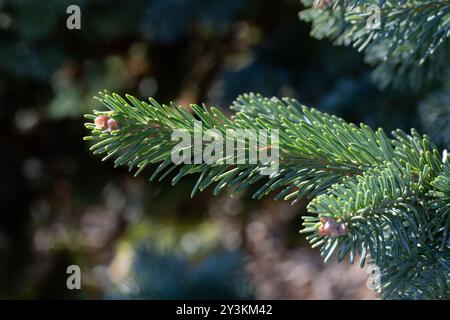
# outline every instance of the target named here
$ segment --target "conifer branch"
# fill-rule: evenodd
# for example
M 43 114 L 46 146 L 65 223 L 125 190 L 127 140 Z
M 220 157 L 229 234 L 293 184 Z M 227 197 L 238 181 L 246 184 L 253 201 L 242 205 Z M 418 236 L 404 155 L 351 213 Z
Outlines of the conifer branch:
M 356 126 L 337 117 L 303 106 L 293 99 L 265 98 L 259 95 L 247 94 L 238 97 L 231 108 L 237 112 L 229 119 L 217 109 L 194 105 L 188 109 L 175 104 L 161 105 L 151 98 L 148 103 L 127 95 L 127 101 L 118 95 L 103 92 L 98 99 L 108 111 L 97 111 L 85 117 L 93 121 L 85 125 L 92 133 L 84 139 L 97 142 L 90 148 L 96 154 L 106 154 L 103 160 L 115 157 L 115 166 L 125 165 L 137 175 L 149 165 L 159 165 L 150 178 L 162 179 L 175 171 L 171 184 L 176 184 L 182 177 L 191 174 L 200 174 L 191 195 L 215 184 L 214 194 L 229 186 L 235 193 L 259 184 L 252 197 L 260 198 L 276 190 L 275 199 L 296 200 L 307 195 L 313 199 L 307 207 L 311 215 L 303 217 L 303 233 L 311 233 L 307 238 L 314 247 L 319 247 L 326 261 L 335 253 L 340 262 L 347 256 L 352 264 L 358 255 L 361 267 L 369 260 L 381 268 L 381 281 L 380 294 L 387 298 L 424 297 L 431 298 L 448 298 L 450 294 L 448 276 L 450 237 L 450 167 L 448 161 L 442 162 L 440 154 L 427 136 L 422 136 L 413 129 L 409 135 L 397 129 L 390 139 L 381 129 L 374 131 L 365 125 Z M 219 133 L 226 134 L 228 130 L 251 129 L 279 130 L 279 170 L 269 176 L 261 174 L 262 164 L 239 164 L 222 155 L 214 163 L 174 164 L 170 155 L 177 146 L 170 134 L 179 128 L 195 135 L 195 122 L 199 119 L 202 123 L 202 134 L 213 128 Z M 202 140 L 201 153 L 207 149 L 207 143 Z M 245 152 L 250 152 L 251 146 L 245 143 Z
M 361 52 L 365 52 L 366 61 L 376 66 L 373 75 L 382 88 L 392 83 L 398 87 L 408 87 L 417 88 L 423 83 L 443 74 L 446 70 L 450 54 L 448 39 L 450 35 L 450 0 L 402 0 L 398 1 L 360 0 L 349 0 L 319 1 L 323 5 L 317 6 L 313 0 L 302 0 L 303 4 L 307 7 L 314 6 L 299 13 L 301 19 L 312 23 L 311 35 L 319 39 L 329 38 L 339 45 L 351 45 Z M 376 12 L 370 8 L 377 8 L 380 20 L 378 26 L 371 26 L 369 20 Z

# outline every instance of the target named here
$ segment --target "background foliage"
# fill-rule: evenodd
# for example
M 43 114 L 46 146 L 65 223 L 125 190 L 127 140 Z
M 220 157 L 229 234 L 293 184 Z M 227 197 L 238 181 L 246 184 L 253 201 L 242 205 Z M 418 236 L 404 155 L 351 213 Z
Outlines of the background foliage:
M 449 146 L 449 112 L 444 83 L 432 83 L 418 90 L 388 88 L 382 92 L 371 78 L 371 69 L 356 50 L 346 47 L 334 47 L 329 41 L 318 41 L 309 36 L 311 25 L 297 19 L 302 5 L 296 0 L 200 1 L 161 0 L 124 2 L 96 1 L 31 1 L 0 1 L 0 117 L 2 124 L 0 138 L 4 156 L 0 160 L 0 191 L 1 201 L 0 232 L 0 297 L 74 297 L 78 298 L 109 297 L 151 298 L 210 297 L 213 292 L 219 297 L 294 298 L 369 298 L 375 295 L 365 287 L 366 275 L 356 267 L 332 264 L 324 267 L 317 252 L 309 250 L 298 233 L 298 225 L 305 208 L 303 201 L 294 206 L 269 200 L 254 201 L 245 196 L 237 199 L 213 198 L 210 192 L 200 193 L 191 201 L 188 194 L 196 178 L 187 179 L 174 188 L 168 186 L 170 181 L 149 183 L 144 177 L 132 178 L 125 172 L 97 162 L 81 139 L 84 135 L 82 115 L 92 108 L 92 96 L 105 87 L 119 93 L 131 92 L 142 99 L 152 95 L 159 101 L 175 101 L 181 104 L 205 102 L 211 105 L 228 106 L 239 93 L 253 91 L 266 95 L 291 96 L 305 104 L 340 116 L 349 121 L 389 129 L 415 127 L 430 134 L 441 146 Z M 77 263 L 83 269 L 83 291 L 69 291 L 65 288 L 66 266 Z M 65 24 L 67 5 L 77 3 L 82 9 L 82 30 L 68 31 Z

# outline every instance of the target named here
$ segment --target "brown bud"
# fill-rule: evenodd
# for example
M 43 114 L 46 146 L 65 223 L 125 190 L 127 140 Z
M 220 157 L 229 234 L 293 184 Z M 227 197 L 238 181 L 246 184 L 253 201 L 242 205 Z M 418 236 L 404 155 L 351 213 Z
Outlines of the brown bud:
M 339 224 L 338 223 L 338 227 L 337 232 L 338 230 L 338 235 L 342 236 L 347 235 L 348 231 L 346 225 L 343 223 Z
M 327 235 L 324 230 L 324 229 L 323 225 L 320 225 L 318 232 L 320 236 L 324 236 Z
M 111 118 L 107 121 L 107 125 L 108 129 L 112 131 L 115 130 L 119 129 L 119 125 L 117 121 L 115 119 Z
M 108 116 L 104 115 L 100 115 L 95 118 L 94 123 L 96 127 L 97 128 L 102 130 L 106 130 L 108 128 L 108 124 L 107 124 L 110 118 Z
M 330 219 L 331 218 L 321 217 L 320 218 L 320 224 L 321 222 L 319 229 L 319 235 L 322 236 L 330 236 L 331 234 L 330 226 L 331 226 L 329 221 Z
M 313 4 L 313 6 L 314 8 L 323 9 L 333 4 L 333 0 L 315 0 Z
M 331 238 L 334 238 L 338 236 L 342 236 L 347 235 L 348 231 L 346 225 L 343 223 L 337 223 L 336 219 L 324 217 L 321 217 L 320 220 L 321 226 L 320 224 L 318 232 L 320 236 L 327 236 Z

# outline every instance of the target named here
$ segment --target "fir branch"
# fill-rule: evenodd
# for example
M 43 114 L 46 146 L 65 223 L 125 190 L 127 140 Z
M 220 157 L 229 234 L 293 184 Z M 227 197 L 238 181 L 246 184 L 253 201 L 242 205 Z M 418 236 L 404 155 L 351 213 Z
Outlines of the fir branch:
M 407 87 L 418 88 L 424 81 L 429 81 L 445 71 L 450 52 L 447 39 L 450 35 L 450 1 L 421 0 L 385 1 L 370 0 L 366 1 L 335 0 L 332 5 L 318 8 L 306 9 L 300 13 L 300 19 L 313 23 L 311 35 L 319 39 L 329 38 L 339 45 L 351 45 L 360 51 L 364 51 L 367 62 L 377 66 L 373 74 L 376 81 L 383 87 L 393 84 L 399 87 Z M 379 28 L 368 27 L 368 19 L 373 13 L 369 8 L 374 5 L 378 6 L 381 19 Z M 313 2 L 309 0 L 303 0 L 305 6 L 311 6 Z
M 348 256 L 352 263 L 358 255 L 361 266 L 372 260 L 381 268 L 384 281 L 381 292 L 384 297 L 406 297 L 423 295 L 429 298 L 448 296 L 448 281 L 442 277 L 448 269 L 449 257 L 450 168 L 448 162 L 443 163 L 440 154 L 429 138 L 412 129 L 410 135 L 396 129 L 391 139 L 380 129 L 374 131 L 365 125 L 356 126 L 339 118 L 304 106 L 292 99 L 265 98 L 260 95 L 246 94 L 237 98 L 232 107 L 237 112 L 230 118 L 225 117 L 218 109 L 195 105 L 185 108 L 175 104 L 161 105 L 151 98 L 148 103 L 127 95 L 126 100 L 118 95 L 104 92 L 97 98 L 108 111 L 97 111 L 85 117 L 93 121 L 85 125 L 92 133 L 84 139 L 96 142 L 91 148 L 95 154 L 106 154 L 103 160 L 115 157 L 115 166 L 125 165 L 137 175 L 150 165 L 159 165 L 149 179 L 162 179 L 173 174 L 172 184 L 176 184 L 182 177 L 192 174 L 200 175 L 191 195 L 215 184 L 214 194 L 228 187 L 237 193 L 259 184 L 252 196 L 257 199 L 277 191 L 275 199 L 296 200 L 306 196 L 314 198 L 307 207 L 311 215 L 304 217 L 303 232 L 311 233 L 307 238 L 314 247 L 319 247 L 326 261 L 336 252 L 339 262 Z M 232 139 L 240 140 L 239 130 L 279 130 L 279 142 L 263 147 L 279 150 L 279 170 L 269 176 L 261 174 L 265 164 L 258 163 L 236 162 L 238 156 L 221 154 L 212 163 L 173 163 L 172 151 L 182 151 L 172 137 L 173 130 L 183 130 L 191 135 L 196 133 L 196 121 L 201 121 L 200 133 L 206 134 L 212 129 L 219 135 L 225 135 L 234 129 Z M 207 151 L 209 140 L 202 140 L 198 154 Z M 412 255 L 422 262 L 419 268 L 411 264 Z M 254 148 L 261 149 L 244 142 L 243 146 L 248 153 Z M 427 288 L 431 277 L 436 277 L 435 288 Z M 227 139 L 220 141 L 222 147 L 227 148 Z M 402 273 L 406 282 L 398 283 Z M 435 260 L 422 258 L 430 256 Z

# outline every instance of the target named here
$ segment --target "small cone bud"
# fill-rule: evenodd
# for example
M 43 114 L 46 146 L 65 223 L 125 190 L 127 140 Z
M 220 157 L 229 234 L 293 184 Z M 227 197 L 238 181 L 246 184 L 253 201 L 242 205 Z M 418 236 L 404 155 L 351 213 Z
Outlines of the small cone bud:
M 110 118 L 107 122 L 107 128 L 112 131 L 115 130 L 119 129 L 119 126 L 116 120 L 112 118 Z
M 323 224 L 324 230 L 327 234 L 328 233 L 332 232 L 333 227 L 331 223 L 328 221 L 326 222 L 325 222 L 324 226 Z
M 319 228 L 319 231 L 318 232 L 320 236 L 326 236 L 327 234 L 325 233 L 323 225 L 322 224 Z
M 338 227 L 338 235 L 345 236 L 343 235 L 347 235 L 347 228 L 345 224 L 339 224 Z
M 108 122 L 110 118 L 108 116 L 104 115 L 100 115 L 95 118 L 94 123 L 96 127 L 97 128 L 103 130 L 107 129 L 108 127 Z
M 333 1 L 331 0 L 317 0 L 313 2 L 313 7 L 316 8 L 322 9 L 327 7 L 331 5 Z
M 318 232 L 320 236 L 327 236 L 331 238 L 334 238 L 338 236 L 342 236 L 347 235 L 348 231 L 346 225 L 343 223 L 339 223 L 334 219 L 333 218 L 321 217 L 320 220 L 321 226 L 320 224 Z

